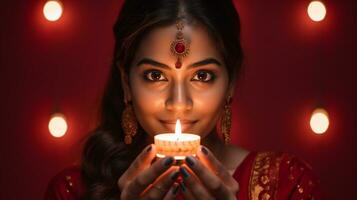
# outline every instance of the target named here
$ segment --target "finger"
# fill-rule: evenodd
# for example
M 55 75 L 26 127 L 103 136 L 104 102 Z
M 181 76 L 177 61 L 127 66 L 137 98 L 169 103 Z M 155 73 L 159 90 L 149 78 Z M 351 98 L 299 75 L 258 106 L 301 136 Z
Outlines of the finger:
M 195 178 L 192 173 L 189 172 L 188 168 L 184 165 L 183 164 L 180 168 L 180 173 L 182 174 L 184 183 L 184 187 L 185 185 L 193 195 L 195 198 L 200 199 L 205 199 L 209 200 L 210 199 L 214 199 L 202 184 L 202 183 L 198 181 L 199 180 Z M 188 192 L 187 196 L 189 194 Z
M 136 158 L 133 162 L 120 178 L 119 177 L 118 184 L 119 188 L 122 190 L 125 186 L 131 179 L 137 175 L 137 173 L 144 169 L 149 167 L 152 160 L 155 158 L 156 154 L 156 150 L 155 145 L 148 145 Z
M 178 183 L 174 183 L 170 189 L 166 194 L 164 198 L 162 199 L 167 200 L 174 200 L 179 192 L 180 188 L 179 184 Z
M 180 191 L 183 196 L 185 200 L 194 200 L 196 199 L 190 190 L 185 186 L 184 182 L 181 182 L 179 183 L 180 187 Z
M 126 191 L 130 194 L 140 194 L 163 173 L 174 163 L 174 158 L 172 157 L 167 157 L 163 159 L 152 164 L 151 167 L 146 169 L 140 173 L 131 181 L 129 183 L 127 186 L 127 190 Z
M 172 167 L 159 177 L 158 180 L 153 183 L 149 189 L 145 191 L 145 192 L 142 196 L 143 199 L 162 199 L 165 195 L 170 189 L 174 182 L 178 178 L 180 174 L 178 170 L 178 167 Z
M 231 175 L 226 168 L 213 154 L 209 149 L 203 146 L 201 146 L 196 155 L 199 159 L 203 163 L 215 174 L 219 177 L 220 177 L 223 182 L 231 187 L 236 190 L 238 190 L 238 185 L 237 183 Z
M 230 190 L 222 180 L 218 176 L 214 174 L 209 170 L 198 160 L 195 157 L 191 156 L 187 156 L 185 160 L 185 162 L 190 168 L 197 176 L 204 185 L 216 198 L 220 198 L 227 199 L 233 194 Z

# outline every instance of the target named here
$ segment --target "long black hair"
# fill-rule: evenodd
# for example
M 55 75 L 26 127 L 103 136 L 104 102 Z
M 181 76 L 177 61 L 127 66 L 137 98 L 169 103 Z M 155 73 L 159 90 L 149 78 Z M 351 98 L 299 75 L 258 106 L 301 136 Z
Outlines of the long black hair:
M 126 74 L 128 73 L 137 49 L 140 43 L 150 31 L 156 28 L 165 26 L 174 25 L 178 18 L 184 18 L 189 23 L 202 25 L 215 43 L 223 59 L 228 71 L 230 84 L 235 80 L 241 68 L 242 58 L 242 51 L 240 41 L 240 21 L 239 16 L 231 0 L 127 0 L 124 3 L 113 29 L 115 37 L 115 48 L 109 77 L 101 100 L 100 117 L 97 128 L 91 132 L 85 144 L 82 157 L 82 176 L 87 188 L 86 199 L 120 199 L 120 192 L 117 185 L 118 179 L 127 169 L 135 158 L 146 145 L 145 141 L 148 136 L 140 126 L 132 144 L 128 145 L 124 143 L 124 134 L 121 125 L 121 115 L 125 107 L 119 67 L 123 67 Z

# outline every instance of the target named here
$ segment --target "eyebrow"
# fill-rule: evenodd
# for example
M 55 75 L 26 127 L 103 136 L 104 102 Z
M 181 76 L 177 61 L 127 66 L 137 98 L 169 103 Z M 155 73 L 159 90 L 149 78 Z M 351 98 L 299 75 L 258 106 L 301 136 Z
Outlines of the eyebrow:
M 213 58 L 207 58 L 205 59 L 191 64 L 186 68 L 192 68 L 206 65 L 211 64 L 215 64 L 219 66 L 222 66 L 222 64 L 217 60 Z M 143 58 L 138 62 L 136 66 L 141 66 L 139 65 L 147 64 L 162 68 L 169 69 L 171 68 L 167 65 L 154 60 L 149 58 Z

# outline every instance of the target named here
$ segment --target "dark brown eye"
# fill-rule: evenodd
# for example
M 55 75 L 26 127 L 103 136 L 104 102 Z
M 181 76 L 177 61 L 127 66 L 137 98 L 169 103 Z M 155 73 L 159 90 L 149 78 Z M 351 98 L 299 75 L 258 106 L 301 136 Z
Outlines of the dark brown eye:
M 153 81 L 162 81 L 166 80 L 162 74 L 162 72 L 155 70 L 149 70 L 151 71 L 147 71 L 144 73 L 144 77 L 146 80 Z
M 212 72 L 204 71 L 198 71 L 193 79 L 193 80 L 205 82 L 209 82 L 214 80 L 214 74 Z

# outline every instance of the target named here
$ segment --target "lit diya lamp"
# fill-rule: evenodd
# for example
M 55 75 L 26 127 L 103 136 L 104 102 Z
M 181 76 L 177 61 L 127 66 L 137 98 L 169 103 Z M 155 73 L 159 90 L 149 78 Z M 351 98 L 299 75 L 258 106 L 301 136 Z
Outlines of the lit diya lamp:
M 181 124 L 179 118 L 176 123 L 175 132 L 176 133 L 164 133 L 154 136 L 154 141 L 157 151 L 156 157 L 162 158 L 166 156 L 172 156 L 177 160 L 184 160 L 186 156 L 195 155 L 200 145 L 200 136 L 193 134 L 185 133 L 181 133 Z

